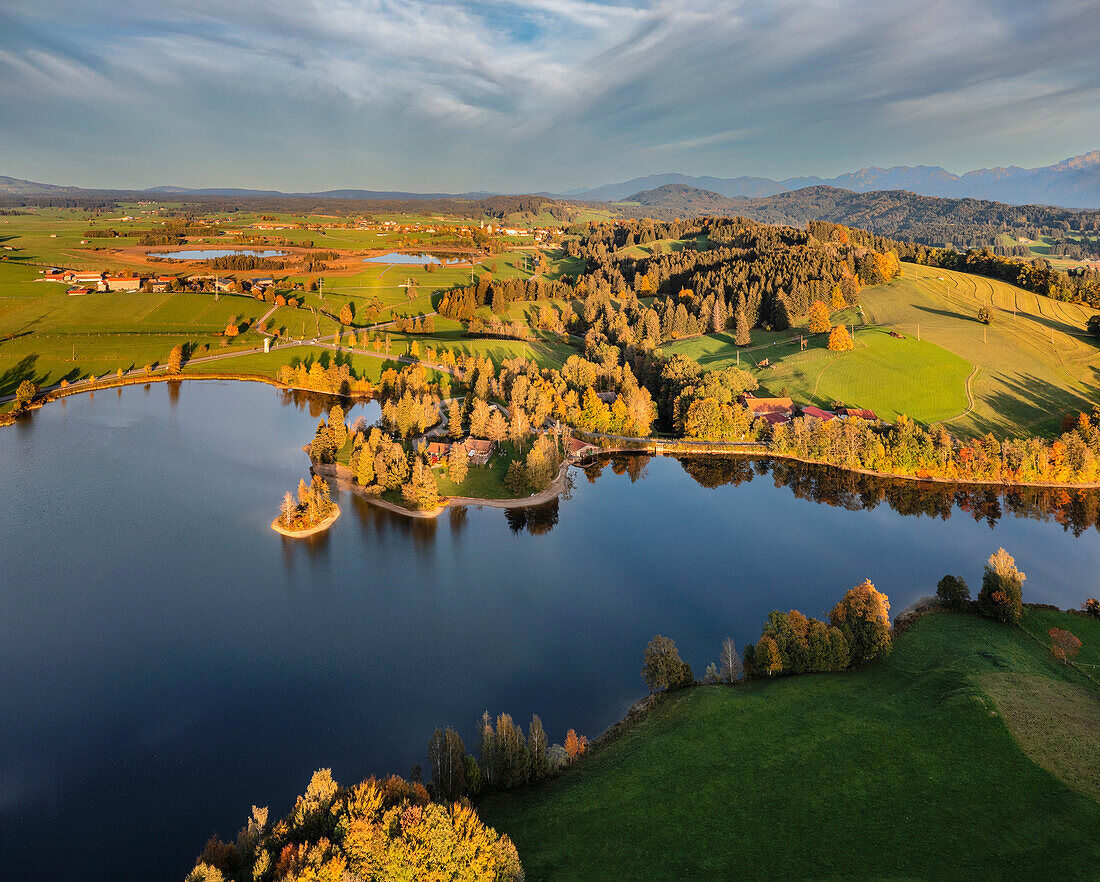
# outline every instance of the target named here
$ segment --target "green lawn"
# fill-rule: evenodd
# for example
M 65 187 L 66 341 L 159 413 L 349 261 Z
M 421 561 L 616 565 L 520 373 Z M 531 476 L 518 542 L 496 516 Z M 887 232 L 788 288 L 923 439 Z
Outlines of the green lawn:
M 786 394 L 801 403 L 827 407 L 834 401 L 842 401 L 849 406 L 869 408 L 882 418 L 891 421 L 902 412 L 926 424 L 962 414 L 968 408 L 964 384 L 972 368 L 964 359 L 934 344 L 909 337 L 900 341 L 883 330 L 869 329 L 856 332 L 854 349 L 844 353 L 828 352 L 825 334 L 809 337 L 806 351 L 801 351 L 798 341 L 791 342 L 792 332 L 753 332 L 753 346 L 739 354 L 730 334 L 711 334 L 665 346 L 665 352 L 690 355 L 710 370 L 739 365 L 752 371 L 763 390 L 772 395 Z M 767 358 L 772 367 L 756 368 L 754 363 Z
M 1026 756 L 980 682 L 991 676 L 1050 685 L 1041 698 L 1069 695 L 1090 714 L 1100 694 L 1073 671 L 1065 671 L 1023 633 L 971 615 L 942 614 L 924 619 L 899 638 L 891 658 L 849 673 L 806 675 L 737 687 L 698 687 L 672 696 L 626 734 L 545 786 L 484 799 L 477 805 L 484 820 L 514 839 L 529 879 L 890 878 L 1093 878 L 1100 853 L 1100 802 L 1074 790 Z M 1086 745 L 1078 756 L 1065 757 L 1078 775 L 1090 775 L 1089 731 L 1075 733 Z M 1045 707 L 1024 689 L 1024 697 L 1041 715 Z M 1022 733 L 1042 741 L 1044 728 Z
M 1100 365 L 1100 348 L 1083 330 L 1093 309 L 1040 297 L 1009 284 L 977 276 L 907 263 L 903 265 L 903 277 L 889 284 L 865 289 L 860 296 L 868 321 L 916 335 L 958 355 L 978 368 L 970 384 L 974 409 L 952 420 L 948 426 L 967 435 L 992 431 L 998 436 L 1056 432 L 1065 412 L 1090 408 L 1100 400 L 1095 384 Z M 977 311 L 982 305 L 992 307 L 995 319 L 989 327 L 977 321 Z M 921 382 L 920 365 L 914 365 L 914 382 Z

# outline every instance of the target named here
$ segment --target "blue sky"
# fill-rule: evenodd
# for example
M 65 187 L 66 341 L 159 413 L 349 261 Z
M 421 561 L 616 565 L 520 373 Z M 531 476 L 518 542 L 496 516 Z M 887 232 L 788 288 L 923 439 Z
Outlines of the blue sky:
M 914 2 L 907 0 L 774 0 L 616 3 L 579 0 L 440 0 L 267 0 L 141 0 L 6 0 L 0 10 L 0 174 L 84 186 L 233 186 L 304 190 L 350 187 L 428 191 L 571 189 L 668 171 L 725 176 L 831 175 L 869 165 L 938 164 L 956 172 L 996 165 L 1043 165 L 1100 147 L 1100 16 L 1095 3 L 1078 0 Z

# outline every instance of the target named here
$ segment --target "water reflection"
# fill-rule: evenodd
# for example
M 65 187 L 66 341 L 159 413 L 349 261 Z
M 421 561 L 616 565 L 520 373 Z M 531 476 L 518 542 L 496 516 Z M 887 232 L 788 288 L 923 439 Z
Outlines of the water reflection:
M 1100 491 L 1093 489 L 1070 489 L 1031 487 L 1005 489 L 989 486 L 919 482 L 853 473 L 829 467 L 786 461 L 756 460 L 738 457 L 705 456 L 680 458 L 681 467 L 700 485 L 709 488 L 731 485 L 737 486 L 770 475 L 776 488 L 789 488 L 795 497 L 852 511 L 872 510 L 884 504 L 899 514 L 949 520 L 956 510 L 992 527 L 1007 514 L 1042 521 L 1053 521 L 1077 537 L 1092 528 L 1100 529 Z M 606 464 L 606 461 L 585 471 L 591 481 Z

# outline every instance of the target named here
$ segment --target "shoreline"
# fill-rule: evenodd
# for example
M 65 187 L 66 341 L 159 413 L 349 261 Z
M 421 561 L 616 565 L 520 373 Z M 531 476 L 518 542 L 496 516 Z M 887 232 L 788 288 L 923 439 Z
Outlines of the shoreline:
M 271 529 L 287 538 L 305 538 L 326 531 L 340 517 L 341 513 L 340 507 L 333 502 L 333 512 L 316 524 L 303 530 L 291 530 L 278 524 L 278 516 L 271 524 Z
M 525 498 L 494 499 L 471 497 L 442 497 L 440 506 L 431 510 L 420 510 L 410 509 L 381 498 L 377 495 L 368 492 L 356 482 L 350 468 L 338 463 L 318 464 L 310 458 L 311 470 L 316 474 L 335 481 L 337 486 L 358 496 L 373 505 L 404 516 L 423 519 L 435 519 L 450 507 L 474 506 L 507 509 L 524 508 L 543 504 L 556 498 L 567 489 L 567 470 L 573 463 L 565 460 L 551 484 L 544 490 Z
M 1057 481 L 1021 482 L 988 479 L 928 477 L 847 467 L 770 450 L 764 446 L 719 442 L 705 442 L 689 440 L 617 437 L 630 445 L 600 447 L 600 454 L 624 453 L 669 456 L 738 456 L 754 459 L 785 460 L 818 466 L 852 474 L 930 484 L 977 486 L 1006 491 L 1031 488 L 1042 489 L 1083 490 L 1100 488 L 1100 482 L 1061 482 Z M 151 375 L 110 379 L 52 389 L 18 413 L 11 411 L 0 414 L 0 428 L 14 424 L 23 413 L 39 409 L 47 404 L 73 395 L 148 383 L 193 380 L 213 380 L 261 383 L 282 390 L 308 392 L 357 400 L 370 396 L 359 393 L 342 394 L 286 385 L 270 377 L 254 374 L 212 373 L 197 374 Z M 545 503 L 564 491 L 563 474 L 568 461 L 550 487 L 534 496 L 522 499 L 484 499 L 469 497 L 453 497 L 437 510 L 430 513 L 413 511 L 360 492 L 361 496 L 384 508 L 414 517 L 436 517 L 449 505 L 473 505 L 504 508 L 517 508 Z M 596 446 L 609 439 L 574 429 L 574 435 L 579 438 L 589 437 Z

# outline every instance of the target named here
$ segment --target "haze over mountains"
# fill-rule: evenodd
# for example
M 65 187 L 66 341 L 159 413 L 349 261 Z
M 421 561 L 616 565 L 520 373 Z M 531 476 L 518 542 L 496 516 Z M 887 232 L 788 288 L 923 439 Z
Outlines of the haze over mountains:
M 821 185 L 862 193 L 904 189 L 924 196 L 981 199 L 1016 205 L 1051 205 L 1069 208 L 1100 208 L 1100 149 L 1049 166 L 1027 169 L 1016 167 L 979 169 L 957 176 L 938 166 L 896 166 L 888 169 L 871 167 L 827 179 L 814 176 L 789 178 L 778 182 L 768 178 L 744 176 L 726 178 L 669 173 L 645 176 L 618 183 L 555 194 L 573 200 L 618 202 L 637 194 L 670 185 L 680 185 L 733 198 L 761 198 Z M 338 189 L 316 192 L 291 192 L 238 188 L 195 188 L 159 186 L 140 190 L 117 188 L 120 192 L 235 197 L 298 197 L 340 199 L 430 199 L 453 198 L 478 199 L 501 194 L 488 191 L 456 193 L 427 193 L 357 189 Z M 104 189 L 53 185 L 0 176 L 0 194 L 15 195 L 58 194 Z M 552 195 L 540 190 L 539 195 Z
M 927 196 L 954 198 L 977 198 L 1012 204 L 1041 204 L 1077 208 L 1100 208 L 1100 149 L 1048 166 L 1030 169 L 1017 167 L 981 169 L 955 175 L 938 166 L 897 166 L 887 169 L 871 167 L 827 179 L 814 176 L 789 178 L 782 181 L 748 176 L 725 178 L 671 173 L 647 176 L 585 190 L 575 190 L 562 194 L 580 200 L 621 201 L 636 193 L 655 189 L 670 184 L 679 184 L 729 197 L 765 197 L 813 186 L 824 185 L 858 192 L 906 190 Z

